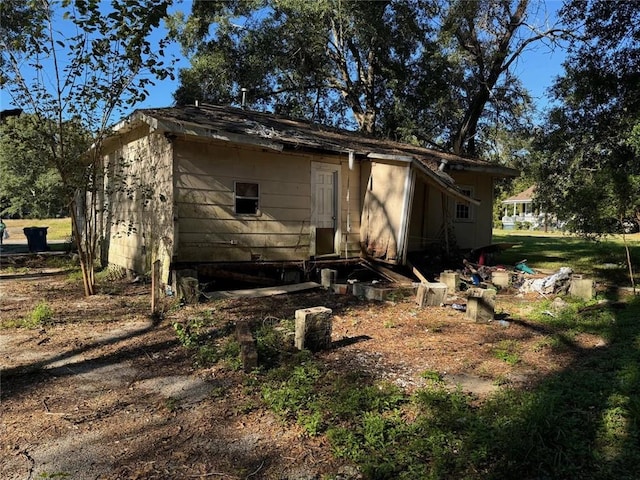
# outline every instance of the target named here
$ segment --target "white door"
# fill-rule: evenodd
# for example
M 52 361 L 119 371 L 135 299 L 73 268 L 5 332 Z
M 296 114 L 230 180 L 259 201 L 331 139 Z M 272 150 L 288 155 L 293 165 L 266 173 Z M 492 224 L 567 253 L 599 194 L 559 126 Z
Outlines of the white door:
M 335 172 L 330 172 L 318 170 L 315 177 L 316 187 L 316 203 L 317 209 L 316 228 L 335 228 L 335 191 L 334 187 L 335 181 Z
M 315 227 L 315 255 L 321 255 L 332 254 L 337 252 L 336 238 L 338 238 L 337 231 L 339 225 L 337 216 L 338 208 L 338 176 L 339 166 L 328 164 L 313 163 L 312 166 L 312 190 L 313 194 L 312 205 L 312 227 Z

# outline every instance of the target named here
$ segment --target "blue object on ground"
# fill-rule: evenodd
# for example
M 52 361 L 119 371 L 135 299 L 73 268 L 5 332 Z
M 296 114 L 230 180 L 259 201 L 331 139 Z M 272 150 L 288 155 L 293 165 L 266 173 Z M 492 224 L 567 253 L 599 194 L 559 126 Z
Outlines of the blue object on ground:
M 523 262 L 519 262 L 521 263 L 516 264 L 515 269 L 521 271 L 525 273 L 531 274 L 535 274 L 535 271 L 533 270 L 529 267 Z

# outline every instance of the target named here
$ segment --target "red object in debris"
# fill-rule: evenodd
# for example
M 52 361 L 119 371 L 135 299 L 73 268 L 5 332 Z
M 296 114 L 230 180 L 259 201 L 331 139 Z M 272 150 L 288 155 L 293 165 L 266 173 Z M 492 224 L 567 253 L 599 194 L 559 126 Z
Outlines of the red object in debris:
M 484 265 L 485 263 L 485 259 L 484 252 L 481 252 L 478 259 L 478 265 Z

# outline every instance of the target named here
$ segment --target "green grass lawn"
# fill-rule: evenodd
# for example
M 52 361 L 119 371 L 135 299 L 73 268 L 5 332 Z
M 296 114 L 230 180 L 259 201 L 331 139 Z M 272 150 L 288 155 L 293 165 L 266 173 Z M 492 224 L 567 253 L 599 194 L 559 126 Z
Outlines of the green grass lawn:
M 60 241 L 68 240 L 71 235 L 71 219 L 67 217 L 63 218 L 47 219 L 3 219 L 11 236 L 6 243 L 19 240 L 26 241 L 23 229 L 30 227 L 48 227 L 47 234 L 47 240 Z
M 622 308 L 604 308 L 581 312 L 577 302 L 554 316 L 547 315 L 550 300 L 538 302 L 527 317 L 516 320 L 532 327 L 532 332 L 548 332 L 535 351 L 540 355 L 557 350 L 572 358 L 563 368 L 523 389 L 506 386 L 484 400 L 445 386 L 439 372 L 425 371 L 426 386 L 408 395 L 389 381 L 376 380 L 356 371 L 336 371 L 308 352 L 286 353 L 284 346 L 293 335 L 292 322 L 259 327 L 255 334 L 259 357 L 271 359 L 244 388 L 261 396 L 263 402 L 285 422 L 296 423 L 309 437 L 324 436 L 337 457 L 347 459 L 357 465 L 364 479 L 397 480 L 436 479 L 500 480 L 504 479 L 595 480 L 637 479 L 640 472 L 640 325 L 640 300 L 633 298 Z M 209 355 L 211 345 L 200 340 L 204 328 L 218 328 L 216 317 L 210 317 L 211 327 L 203 320 L 194 320 L 200 337 L 183 335 L 191 330 L 176 329 L 181 342 L 193 353 L 198 362 L 207 357 L 214 363 L 222 361 L 220 355 Z M 601 347 L 583 348 L 572 341 L 580 333 L 604 339 Z M 518 340 L 496 342 L 498 346 L 511 344 L 517 352 Z M 236 359 L 238 349 L 224 348 Z M 498 358 L 510 364 L 507 356 Z
M 504 251 L 494 258 L 495 262 L 507 265 L 514 265 L 518 262 L 525 259 L 531 268 L 546 271 L 555 271 L 564 266 L 570 267 L 577 273 L 591 276 L 600 281 L 616 284 L 620 286 L 629 286 L 630 284 L 623 239 L 621 235 L 614 235 L 596 241 L 556 232 L 516 231 L 494 230 L 493 235 L 493 243 L 511 242 L 519 244 Z M 634 276 L 640 274 L 640 234 L 626 236 L 634 269 Z
M 521 389 L 509 385 L 485 399 L 445 387 L 439 372 L 425 371 L 426 386 L 408 394 L 389 381 L 378 380 L 361 372 L 331 368 L 320 356 L 293 350 L 294 321 L 286 318 L 277 324 L 258 322 L 254 336 L 262 368 L 244 377 L 245 403 L 238 405 L 238 411 L 251 411 L 260 400 L 286 423 L 296 423 L 306 437 L 319 437 L 330 445 L 335 455 L 356 465 L 363 479 L 467 479 L 471 480 L 538 479 L 632 480 L 640 476 L 640 297 L 635 297 L 620 305 L 584 310 L 584 303 L 571 302 L 566 309 L 549 316 L 551 299 L 536 301 L 527 313 L 510 320 L 530 327 L 532 335 L 544 335 L 536 349 L 528 353 L 540 355 L 557 350 L 569 359 L 561 368 Z M 598 276 L 624 275 L 624 244 L 619 236 L 595 242 L 560 234 L 495 231 L 494 242 L 518 242 L 517 246 L 503 252 L 499 261 L 511 265 L 525 258 L 531 267 L 552 270 L 569 265 L 578 272 Z M 174 323 L 178 341 L 194 356 L 194 368 L 240 368 L 234 329 L 224 329 L 229 319 L 222 313 L 228 304 L 203 303 L 202 313 L 191 313 L 186 328 Z M 517 356 L 517 340 L 500 340 L 500 329 L 490 336 L 476 339 L 482 345 L 493 341 L 499 359 L 509 364 L 525 362 Z M 40 328 L 50 314 L 43 306 L 37 306 L 29 319 L 33 324 L 24 328 Z M 640 257 L 639 235 L 628 237 L 635 264 Z M 572 341 L 579 334 L 593 336 L 592 347 Z M 52 221 L 26 221 L 25 226 L 54 226 Z M 371 309 L 370 304 L 354 305 L 348 308 Z M 442 348 L 450 348 L 443 335 Z M 18 226 L 8 221 L 10 229 Z

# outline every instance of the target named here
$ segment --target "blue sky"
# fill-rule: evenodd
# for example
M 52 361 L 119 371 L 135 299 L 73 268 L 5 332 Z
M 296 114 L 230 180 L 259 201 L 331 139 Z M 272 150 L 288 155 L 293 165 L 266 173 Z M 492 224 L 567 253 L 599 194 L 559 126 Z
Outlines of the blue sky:
M 519 77 L 531 94 L 536 105 L 541 111 L 548 104 L 547 90 L 552 84 L 554 79 L 562 73 L 562 63 L 564 59 L 564 52 L 558 49 L 554 51 L 543 44 L 537 43 L 523 54 L 512 67 L 515 74 Z M 157 81 L 156 86 L 151 89 L 149 97 L 144 101 L 137 104 L 136 108 L 153 108 L 169 106 L 173 103 L 172 95 L 178 86 L 177 69 L 188 67 L 189 63 L 187 59 L 183 57 L 178 46 L 174 44 L 167 52 L 175 56 L 178 60 L 175 80 L 167 79 L 163 81 Z M 561 0 L 546 0 L 542 5 L 539 15 L 535 22 L 539 23 L 547 19 L 552 22 L 555 20 L 555 13 L 562 4 Z M 14 108 L 6 92 L 3 89 L 0 93 L 0 109 Z M 176 10 L 190 11 L 189 0 L 185 0 L 172 8 Z
M 524 52 L 514 65 L 513 70 L 517 77 L 519 77 L 529 91 L 535 103 L 539 109 L 543 110 L 548 102 L 547 90 L 552 84 L 555 78 L 562 73 L 562 63 L 565 57 L 564 52 L 558 48 L 554 50 L 544 44 L 536 42 L 531 48 Z M 139 104 L 138 108 L 162 107 L 171 105 L 173 101 L 172 95 L 178 86 L 177 75 L 176 80 L 172 81 L 168 79 L 158 83 L 155 90 L 145 102 Z M 552 23 L 556 20 L 556 12 L 562 5 L 562 0 L 547 0 L 542 3 L 537 16 L 532 22 L 537 24 Z M 176 46 L 173 52 L 179 60 L 178 67 L 184 68 L 189 66 L 188 60 L 183 57 Z M 190 1 L 186 0 L 176 7 L 188 13 L 190 9 Z

